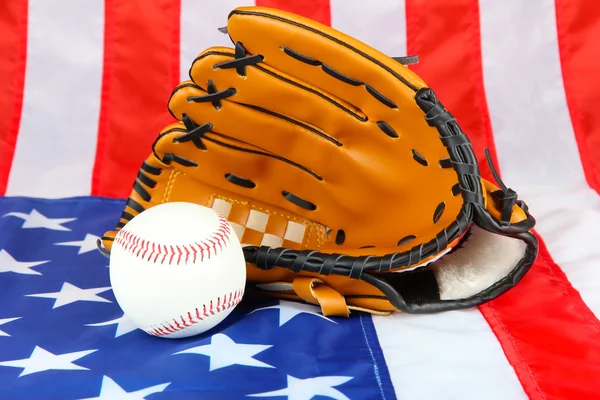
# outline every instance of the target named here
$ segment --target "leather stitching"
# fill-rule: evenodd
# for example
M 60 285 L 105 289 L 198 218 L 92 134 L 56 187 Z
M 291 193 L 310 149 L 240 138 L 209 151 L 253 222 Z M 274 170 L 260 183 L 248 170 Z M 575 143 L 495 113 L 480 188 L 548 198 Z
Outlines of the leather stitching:
M 151 327 L 142 329 L 149 334 L 155 336 L 163 336 L 177 332 L 194 325 L 216 314 L 236 306 L 242 299 L 245 291 L 241 289 L 230 293 L 222 297 L 218 297 L 216 301 L 212 300 L 207 304 L 205 304 L 176 318 Z
M 162 264 L 166 262 L 177 265 L 190 262 L 202 261 L 206 258 L 216 255 L 230 239 L 231 229 L 227 220 L 221 216 L 218 216 L 218 226 L 215 231 L 202 241 L 185 244 L 175 245 L 169 245 L 159 244 L 149 240 L 142 238 L 123 228 L 117 236 L 115 242 L 121 246 L 125 251 L 142 260 L 154 263 L 160 262 Z
M 173 170 L 170 175 L 167 184 L 167 186 L 164 193 L 162 202 L 164 203 L 169 201 L 176 177 L 178 176 L 180 172 L 176 170 Z
M 310 225 L 308 227 L 308 232 L 305 240 L 302 247 L 305 249 L 308 249 L 309 247 L 310 242 L 313 229 L 313 227 L 314 226 Z M 317 246 L 315 247 L 319 248 L 321 244 L 317 243 Z M 317 242 L 318 242 L 318 238 L 317 237 Z

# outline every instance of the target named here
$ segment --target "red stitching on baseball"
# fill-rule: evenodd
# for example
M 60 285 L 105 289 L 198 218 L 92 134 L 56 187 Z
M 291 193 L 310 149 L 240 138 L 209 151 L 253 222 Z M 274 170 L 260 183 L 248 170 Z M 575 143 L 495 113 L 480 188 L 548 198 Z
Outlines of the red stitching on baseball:
M 145 329 L 144 330 L 149 334 L 155 336 L 164 336 L 184 329 L 202 321 L 212 315 L 215 315 L 215 311 L 220 312 L 231 308 L 240 303 L 244 294 L 244 289 L 239 290 L 225 295 L 222 302 L 220 296 L 217 300 L 217 304 L 216 308 L 212 299 L 208 306 L 205 303 L 202 307 L 204 311 L 202 315 L 199 308 L 195 308 L 195 315 L 191 312 L 187 312 L 188 321 L 184 316 L 180 316 L 170 321 L 167 321 L 157 326 Z
M 156 263 L 157 259 L 160 254 L 160 253 L 155 250 L 155 245 L 153 241 L 152 246 L 152 253 L 156 254 L 155 255 L 153 262 Z M 157 246 L 160 248 L 160 245 Z
M 193 253 L 193 259 L 194 263 L 196 261 L 198 252 L 195 246 L 191 246 L 191 250 Z
M 178 244 L 177 246 L 176 244 L 175 249 L 177 250 L 178 256 L 176 264 L 179 264 L 181 262 L 181 258 L 182 252 Z
M 173 262 L 173 258 L 175 254 L 174 249 L 172 245 L 170 245 L 169 248 L 170 252 L 169 253 L 170 255 L 169 264 L 172 264 Z
M 125 248 L 125 250 L 129 251 L 129 245 L 130 247 L 131 243 L 129 240 L 130 233 L 127 231 L 126 230 L 124 234 L 126 243 Z M 119 242 L 118 240 L 117 238 L 117 242 Z
M 216 248 L 215 244 L 212 239 L 212 238 L 207 240 L 211 245 L 210 247 L 214 250 L 213 255 L 216 254 Z M 210 250 L 209 252 L 209 259 L 210 257 Z
M 144 258 L 145 255 L 148 250 L 149 244 L 149 242 L 144 239 L 142 241 L 142 246 L 143 252 L 141 257 Z
M 163 244 L 162 247 L 163 245 L 163 252 L 162 250 L 163 257 L 161 261 L 161 263 L 164 263 L 165 260 L 167 255 L 168 255 L 168 251 L 166 245 Z M 159 247 L 160 249 L 160 246 Z
M 211 256 L 211 248 L 213 257 L 218 252 L 217 247 L 222 251 L 227 242 L 230 238 L 231 232 L 228 221 L 219 215 L 217 229 L 207 238 L 202 241 L 187 244 L 177 245 L 166 245 L 156 244 L 146 239 L 141 238 L 124 228 L 120 232 L 117 236 L 115 241 L 126 251 L 138 258 L 156 263 L 161 255 L 162 256 L 161 263 L 164 263 L 167 257 L 169 257 L 169 263 L 173 263 L 173 259 L 177 256 L 177 266 L 181 262 L 184 255 L 186 264 L 188 261 L 196 262 L 199 255 L 201 262 L 205 257 L 205 251 L 209 260 Z

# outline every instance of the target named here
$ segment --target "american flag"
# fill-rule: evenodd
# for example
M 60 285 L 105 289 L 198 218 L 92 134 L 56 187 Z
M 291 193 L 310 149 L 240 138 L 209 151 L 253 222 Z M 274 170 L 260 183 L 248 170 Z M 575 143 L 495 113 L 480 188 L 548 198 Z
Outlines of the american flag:
M 600 148 L 600 2 L 596 0 L 318 0 L 307 1 L 261 0 L 0 0 L 0 245 L 0 399 L 245 399 L 600 399 L 600 391 Z M 382 317 L 359 313 L 350 319 L 325 317 L 312 305 L 273 300 L 243 301 L 218 329 L 189 339 L 165 340 L 142 333 L 124 316 L 111 291 L 107 259 L 96 250 L 96 239 L 116 224 L 138 169 L 160 129 L 173 121 L 165 105 L 173 88 L 188 77 L 189 65 L 199 52 L 212 45 L 232 45 L 220 31 L 233 7 L 254 4 L 295 12 L 337 28 L 392 56 L 419 55 L 419 63 L 409 66 L 433 88 L 474 144 L 485 177 L 492 179 L 482 149 L 489 148 L 505 182 L 526 201 L 537 221 L 536 232 L 541 244 L 540 254 L 531 271 L 519 285 L 501 297 L 478 308 L 431 315 L 398 314 Z

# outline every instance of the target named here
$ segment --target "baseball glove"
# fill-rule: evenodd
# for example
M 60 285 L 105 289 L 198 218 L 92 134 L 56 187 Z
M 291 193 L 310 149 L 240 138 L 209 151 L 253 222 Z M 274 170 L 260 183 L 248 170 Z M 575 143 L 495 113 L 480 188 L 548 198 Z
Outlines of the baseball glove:
M 537 257 L 538 244 L 531 230 L 535 223 L 524 202 L 495 175 L 496 185 L 482 178 L 470 141 L 430 88 L 398 59 L 387 56 L 346 34 L 297 15 L 262 7 L 238 7 L 229 14 L 226 30 L 234 46 L 208 48 L 197 57 L 190 69 L 190 80 L 181 83 L 173 92 L 167 107 L 178 122 L 166 127 L 158 136 L 147 159 L 142 164 L 118 225 L 102 237 L 99 247 L 108 257 L 115 234 L 136 215 L 157 204 L 179 200 L 209 206 L 230 221 L 244 248 L 247 265 L 247 292 L 320 305 L 324 315 L 349 316 L 352 309 L 383 315 L 394 312 L 427 313 L 477 306 L 502 294 L 519 282 Z

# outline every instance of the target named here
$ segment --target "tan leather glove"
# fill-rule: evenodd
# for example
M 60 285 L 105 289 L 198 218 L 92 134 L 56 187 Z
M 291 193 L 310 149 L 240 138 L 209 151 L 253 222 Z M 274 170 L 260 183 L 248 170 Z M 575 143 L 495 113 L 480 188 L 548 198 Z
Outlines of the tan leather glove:
M 258 294 L 319 304 L 325 315 L 349 316 L 351 309 L 383 314 L 398 311 L 425 313 L 477 306 L 504 293 L 521 279 L 536 258 L 538 245 L 530 231 L 536 223 L 521 200 L 498 179 L 499 187 L 481 178 L 472 146 L 452 115 L 419 77 L 400 62 L 340 32 L 297 15 L 261 7 L 240 7 L 231 12 L 226 28 L 234 47 L 212 47 L 199 54 L 190 69 L 190 79 L 174 89 L 168 108 L 179 122 L 164 128 L 140 170 L 119 224 L 102 238 L 102 249 L 108 254 L 116 232 L 137 214 L 155 205 L 173 201 L 187 201 L 211 207 L 231 222 L 243 246 L 248 268 L 248 289 Z

